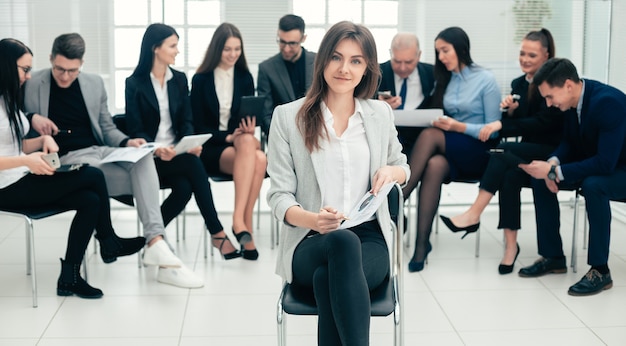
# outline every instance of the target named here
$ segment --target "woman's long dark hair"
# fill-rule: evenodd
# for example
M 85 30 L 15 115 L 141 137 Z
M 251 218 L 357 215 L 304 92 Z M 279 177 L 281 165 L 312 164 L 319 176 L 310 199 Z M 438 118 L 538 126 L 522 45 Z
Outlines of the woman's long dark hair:
M 13 136 L 17 142 L 21 152 L 24 126 L 21 121 L 20 110 L 21 90 L 17 62 L 23 55 L 28 54 L 32 55 L 32 51 L 24 44 L 20 41 L 9 38 L 0 40 L 0 97 L 3 98 L 7 115 Z
M 435 39 L 435 41 L 440 39 L 452 45 L 456 53 L 459 65 L 460 69 L 462 64 L 469 67 L 473 62 L 470 53 L 470 41 L 468 36 L 462 28 L 458 27 L 449 27 L 440 32 Z M 443 96 L 451 78 L 452 74 L 438 58 L 438 53 L 435 49 L 436 55 L 434 70 L 435 82 L 435 89 L 433 92 L 431 107 L 436 108 L 443 108 Z
M 375 42 L 372 34 L 365 26 L 346 21 L 342 21 L 332 26 L 325 35 L 322 40 L 314 62 L 314 68 L 312 84 L 304 102 L 297 115 L 296 122 L 304 138 L 307 149 L 311 152 L 319 148 L 319 140 L 323 135 L 328 136 L 327 130 L 324 125 L 323 116 L 320 105 L 328 93 L 328 87 L 324 78 L 324 70 L 334 54 L 337 46 L 342 40 L 349 39 L 359 45 L 367 64 L 365 74 L 360 82 L 356 87 L 353 94 L 355 98 L 368 99 L 372 97 L 377 89 L 380 75 L 380 70 L 377 60 L 377 54 Z
M 223 23 L 217 27 L 208 47 L 202 62 L 195 72 L 202 73 L 212 71 L 219 65 L 224 47 L 227 40 L 232 37 L 239 38 L 241 45 L 241 54 L 235 64 L 235 69 L 245 72 L 249 71 L 245 56 L 244 45 L 241 33 L 237 27 L 230 23 Z
M 148 26 L 142 40 L 138 65 L 133 72 L 131 76 L 148 76 L 153 66 L 155 54 L 155 49 L 161 46 L 166 39 L 173 35 L 179 36 L 174 28 L 168 25 L 160 23 L 155 23 Z

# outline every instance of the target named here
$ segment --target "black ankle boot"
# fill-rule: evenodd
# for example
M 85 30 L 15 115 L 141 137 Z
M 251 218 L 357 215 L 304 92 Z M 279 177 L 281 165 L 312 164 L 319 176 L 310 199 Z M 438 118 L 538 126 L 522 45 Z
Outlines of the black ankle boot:
M 62 267 L 60 276 L 57 285 L 57 296 L 67 296 L 76 295 L 82 298 L 93 299 L 100 298 L 103 296 L 103 292 L 99 289 L 91 286 L 80 276 L 80 264 L 69 263 L 61 259 L 60 258 Z
M 96 235 L 96 239 L 98 239 L 100 244 L 100 252 L 102 259 L 105 263 L 110 263 L 116 261 L 118 257 L 130 255 L 140 251 L 145 245 L 145 237 L 127 238 L 121 238 L 114 234 L 105 238 L 102 238 Z

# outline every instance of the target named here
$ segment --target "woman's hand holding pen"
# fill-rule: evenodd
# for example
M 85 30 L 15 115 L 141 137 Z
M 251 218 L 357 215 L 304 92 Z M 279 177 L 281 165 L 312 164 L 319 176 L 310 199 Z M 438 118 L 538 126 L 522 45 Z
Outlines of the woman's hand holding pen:
M 329 206 L 324 206 L 326 207 L 321 208 L 319 213 L 317 215 L 316 226 L 315 230 L 322 234 L 328 233 L 332 231 L 337 230 L 340 226 L 342 221 L 347 220 L 347 218 L 344 214 L 337 211 L 338 210 Z
M 507 95 L 503 100 L 500 105 L 500 110 L 507 113 L 507 115 L 511 116 L 515 110 L 516 109 L 517 109 L 519 105 L 520 104 L 516 101 L 520 99 L 519 95 L 514 94 L 512 95 Z

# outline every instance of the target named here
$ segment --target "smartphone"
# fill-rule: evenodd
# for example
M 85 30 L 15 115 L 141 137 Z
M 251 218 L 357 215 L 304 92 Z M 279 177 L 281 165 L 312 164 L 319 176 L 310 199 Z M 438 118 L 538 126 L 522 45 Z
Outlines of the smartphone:
M 44 155 L 41 157 L 52 167 L 56 169 L 60 167 L 61 166 L 60 161 L 58 154 L 59 153 L 52 153 Z
M 384 99 L 388 99 L 392 97 L 391 92 L 392 91 L 379 91 L 378 94 L 380 96 Z

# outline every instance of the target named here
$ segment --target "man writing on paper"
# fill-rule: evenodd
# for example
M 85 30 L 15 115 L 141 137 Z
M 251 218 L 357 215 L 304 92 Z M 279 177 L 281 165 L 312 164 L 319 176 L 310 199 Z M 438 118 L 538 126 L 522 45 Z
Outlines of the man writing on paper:
M 174 255 L 164 238 L 165 234 L 159 203 L 159 182 L 152 155 L 147 155 L 135 163 L 121 162 L 101 164 L 101 160 L 119 147 L 137 147 L 145 143 L 145 139 L 130 139 L 115 127 L 107 106 L 107 97 L 102 78 L 93 74 L 81 73 L 85 48 L 85 41 L 77 32 L 59 36 L 54 41 L 50 58 L 52 67 L 32 73 L 32 79 L 26 83 L 24 104 L 26 112 L 35 113 L 32 117 L 33 127 L 41 134 L 58 134 L 55 138 L 59 146 L 61 164 L 87 163 L 101 169 L 105 176 L 110 197 L 132 194 L 135 198 L 139 216 L 143 224 L 144 233 L 148 245 L 144 253 L 144 264 L 179 268 L 182 264 L 181 260 Z M 72 131 L 66 134 L 59 133 L 59 128 Z
M 410 33 L 398 33 L 393 38 L 390 49 L 391 59 L 380 65 L 382 76 L 378 91 L 378 99 L 387 102 L 394 109 L 407 109 L 428 108 L 430 95 L 434 85 L 433 65 L 420 62 L 421 52 L 417 35 Z M 409 155 L 415 141 L 422 128 L 398 127 L 398 136 L 403 148 L 403 153 Z

